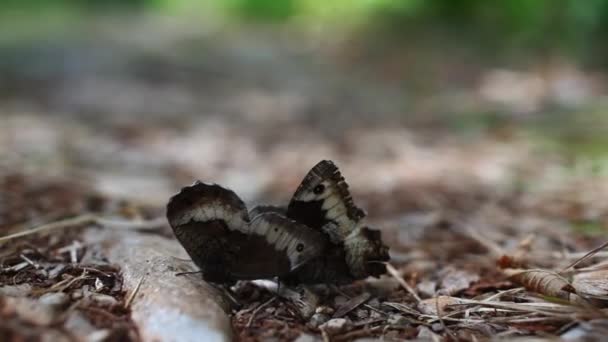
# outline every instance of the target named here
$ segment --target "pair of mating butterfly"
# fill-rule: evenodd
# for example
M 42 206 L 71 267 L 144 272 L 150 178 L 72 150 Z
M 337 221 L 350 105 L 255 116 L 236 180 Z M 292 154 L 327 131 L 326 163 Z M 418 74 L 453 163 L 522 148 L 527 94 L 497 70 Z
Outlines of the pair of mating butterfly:
M 347 185 L 338 168 L 330 161 L 321 161 L 311 169 L 297 189 L 287 208 L 268 206 L 257 206 L 248 212 L 244 202 L 232 191 L 215 184 L 197 183 L 182 189 L 179 193 L 171 198 L 167 206 L 167 218 L 177 238 L 202 272 L 205 280 L 217 283 L 232 283 L 237 280 L 278 278 L 288 284 L 302 283 L 306 284 L 323 283 L 344 284 L 370 276 L 378 276 L 386 272 L 384 262 L 389 260 L 388 247 L 382 243 L 380 231 L 361 225 L 365 213 L 354 204 Z

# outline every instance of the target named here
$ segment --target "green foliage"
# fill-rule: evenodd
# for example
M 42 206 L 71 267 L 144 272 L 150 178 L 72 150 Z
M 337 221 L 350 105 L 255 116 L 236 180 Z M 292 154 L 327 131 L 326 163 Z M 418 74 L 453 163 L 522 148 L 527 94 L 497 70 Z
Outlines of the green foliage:
M 111 9 L 116 10 L 139 10 L 143 9 L 170 10 L 177 6 L 203 12 L 200 3 L 209 3 L 218 12 L 211 15 L 227 14 L 239 19 L 274 22 L 286 22 L 297 17 L 298 23 L 314 27 L 319 24 L 336 27 L 357 25 L 362 30 L 383 27 L 384 33 L 393 37 L 417 35 L 439 30 L 448 40 L 451 35 L 458 35 L 462 42 L 470 41 L 474 44 L 491 50 L 504 51 L 511 49 L 535 50 L 542 53 L 557 52 L 578 56 L 587 56 L 596 62 L 603 63 L 608 53 L 608 44 L 602 44 L 608 32 L 608 0 L 510 0 L 498 1 L 476 0 L 252 0 L 227 0 L 215 2 L 203 2 L 197 0 L 4 0 L 0 4 L 0 10 L 19 8 L 31 12 L 46 8 L 65 8 L 81 10 Z
M 266 21 L 284 21 L 297 13 L 296 0 L 290 0 L 226 0 L 226 6 L 233 12 L 243 18 Z
M 0 0 L 0 11 L 29 10 L 60 10 L 83 9 L 110 9 L 114 10 L 139 9 L 149 7 L 157 2 L 157 0 L 29 0 L 25 1 L 15 0 Z
M 398 6 L 378 0 L 379 5 L 375 10 L 376 21 L 390 30 L 397 30 L 407 27 L 406 31 L 432 31 L 442 27 L 443 33 L 466 34 L 477 43 L 501 50 L 507 48 L 518 48 L 535 49 L 539 51 L 556 50 L 570 54 L 592 54 L 599 49 L 605 48 L 603 44 L 598 44 L 608 32 L 608 0 L 516 0 L 500 1 L 468 0 L 429 0 L 425 1 L 405 1 L 410 6 Z

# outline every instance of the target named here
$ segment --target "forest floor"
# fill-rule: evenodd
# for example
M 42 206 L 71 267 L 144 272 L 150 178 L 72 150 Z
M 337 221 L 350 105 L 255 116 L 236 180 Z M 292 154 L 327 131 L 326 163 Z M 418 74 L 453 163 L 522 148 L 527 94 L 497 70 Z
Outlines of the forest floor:
M 0 66 L 6 91 L 0 95 L 0 237 L 59 220 L 75 218 L 66 225 L 0 242 L 0 334 L 18 340 L 31 337 L 46 340 L 141 340 L 140 331 L 131 318 L 130 304 L 134 297 L 124 289 L 122 271 L 127 265 L 109 263 L 102 247 L 85 241 L 83 229 L 110 229 L 103 219 L 123 223 L 142 234 L 173 238 L 163 216 L 168 197 L 196 179 L 219 183 L 236 191 L 248 203 L 286 203 L 308 169 L 321 159 L 334 159 L 349 183 L 356 204 L 367 211 L 370 224 L 381 229 L 392 254 L 388 275 L 321 292 L 321 304 L 312 318 L 302 318 L 291 303 L 249 283 L 240 285 L 235 293 L 242 307 L 232 312 L 232 327 L 237 340 L 351 340 L 383 336 L 386 340 L 416 338 L 460 340 L 530 337 L 598 340 L 607 333 L 608 251 L 601 251 L 608 227 L 608 177 L 602 123 L 602 96 L 596 77 L 561 66 L 553 78 L 534 84 L 535 77 L 521 72 L 489 71 L 477 87 L 446 88 L 434 97 L 405 92 L 393 82 L 347 71 L 348 67 L 335 65 L 337 57 L 264 36 L 194 36 L 163 29 L 151 44 L 143 32 L 124 26 L 99 26 L 80 37 L 71 37 L 58 44 L 31 44 L 3 46 Z M 519 93 L 512 91 L 511 81 L 532 87 Z M 544 111 L 545 103 L 576 109 Z M 570 81 L 578 91 L 559 92 Z

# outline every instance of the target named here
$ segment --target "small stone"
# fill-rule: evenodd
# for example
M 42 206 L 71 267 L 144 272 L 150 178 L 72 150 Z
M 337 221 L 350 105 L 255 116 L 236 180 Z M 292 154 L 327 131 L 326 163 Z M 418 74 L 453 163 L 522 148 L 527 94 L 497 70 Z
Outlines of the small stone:
M 399 335 L 400 331 L 396 330 L 392 330 L 387 332 L 383 335 L 384 340 L 391 341 L 395 341 L 400 340 L 399 337 Z
M 311 318 L 309 322 L 311 326 L 315 327 L 315 328 L 329 321 L 330 317 L 329 315 L 322 313 L 315 313 Z
M 77 311 L 73 311 L 69 313 L 69 314 L 64 324 L 65 329 L 73 335 L 79 340 L 83 341 L 84 340 L 95 332 L 95 328 L 92 324 L 81 312 Z
M 343 296 L 336 296 L 334 299 L 334 307 L 339 307 L 345 304 L 348 300 L 349 299 Z
M 418 284 L 416 288 L 422 297 L 432 297 L 435 295 L 437 287 L 437 283 L 434 281 L 423 281 Z
M 398 314 L 394 314 L 396 315 L 391 315 L 387 320 L 388 324 L 394 327 L 402 327 L 408 325 L 409 321 L 405 316 Z
M 431 327 L 431 330 L 434 332 L 439 332 L 443 331 L 443 325 L 440 323 L 433 323 Z
M 50 292 L 52 293 L 47 293 L 43 295 L 39 298 L 40 303 L 42 304 L 51 306 L 56 307 L 60 307 L 66 304 L 69 300 L 69 296 L 66 294 L 62 292 Z
M 0 295 L 10 297 L 24 297 L 28 295 L 31 291 L 31 285 L 27 284 L 22 284 L 18 285 L 8 285 L 0 287 Z
M 307 334 L 302 334 L 298 336 L 294 342 L 313 342 L 318 341 L 318 339 L 311 335 Z
M 99 292 L 104 289 L 105 285 L 104 284 L 100 279 L 101 278 L 96 278 L 95 281 L 95 291 L 98 292 Z
M 82 298 L 84 297 L 83 292 L 81 289 L 76 289 L 71 293 L 71 297 L 73 300 L 77 300 Z
M 371 310 L 370 313 L 370 318 L 373 319 L 378 319 L 383 317 L 385 316 L 381 313 L 374 310 Z
M 332 315 L 333 314 L 335 310 L 332 308 L 328 306 L 320 306 L 315 309 L 315 313 L 320 313 L 328 315 Z
M 475 282 L 479 280 L 479 275 L 474 273 L 469 272 L 464 270 L 457 270 L 453 268 L 450 267 L 443 269 L 440 273 L 441 280 L 439 293 L 447 295 L 452 295 L 457 293 L 468 288 L 470 284 Z
M 344 332 L 351 326 L 351 322 L 347 319 L 341 318 L 336 318 L 328 321 L 319 327 L 321 329 L 327 332 L 328 334 L 333 335 L 338 334 Z
M 37 341 L 42 342 L 69 342 L 74 340 L 75 339 L 70 339 L 66 334 L 61 332 L 57 330 L 50 329 L 46 329 L 41 335 L 39 339 L 37 339 Z
M 88 342 L 97 342 L 108 341 L 111 333 L 111 331 L 106 329 L 102 329 L 104 330 L 98 330 L 92 333 L 86 337 L 85 341 Z
M 52 323 L 56 314 L 55 310 L 51 306 L 43 305 L 37 300 L 29 298 L 11 297 L 7 297 L 5 300 L 3 309 L 5 313 L 13 312 L 21 319 L 34 325 L 47 326 Z
M 355 312 L 356 317 L 359 319 L 365 319 L 369 318 L 370 315 L 369 310 L 361 309 L 356 309 Z
M 379 309 L 380 307 L 380 302 L 378 298 L 372 298 L 366 303 L 370 306 L 376 309 Z
M 117 304 L 119 302 L 113 297 L 108 295 L 102 294 L 92 294 L 90 298 L 99 305 L 102 306 L 112 306 Z
M 433 332 L 428 327 L 424 326 L 420 326 L 419 328 L 419 332 L 417 336 L 418 339 L 423 340 L 430 340 L 432 341 L 441 340 L 441 337 Z
M 433 298 L 425 299 L 418 303 L 417 307 L 419 311 L 425 314 L 430 315 L 442 315 L 446 314 L 447 308 L 451 305 L 461 304 L 461 302 L 458 298 L 454 297 L 444 296 L 440 296 Z

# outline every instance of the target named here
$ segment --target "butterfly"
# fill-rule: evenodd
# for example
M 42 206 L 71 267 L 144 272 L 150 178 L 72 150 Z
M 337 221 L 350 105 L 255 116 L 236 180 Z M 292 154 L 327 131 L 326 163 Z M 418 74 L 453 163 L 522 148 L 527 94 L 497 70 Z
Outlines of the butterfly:
M 362 224 L 365 213 L 355 206 L 343 176 L 333 162 L 325 160 L 315 165 L 304 178 L 286 208 L 264 205 L 248 210 L 244 203 L 233 191 L 216 184 L 209 184 L 198 181 L 184 188 L 170 199 L 167 206 L 167 217 L 176 237 L 201 271 L 205 280 L 217 283 L 232 283 L 237 280 L 265 279 L 278 277 L 282 281 L 289 284 L 307 284 L 324 283 L 343 284 L 370 276 L 378 276 L 386 272 L 383 262 L 389 260 L 388 248 L 382 241 L 380 231 L 368 227 Z

